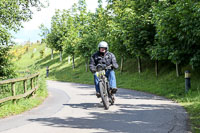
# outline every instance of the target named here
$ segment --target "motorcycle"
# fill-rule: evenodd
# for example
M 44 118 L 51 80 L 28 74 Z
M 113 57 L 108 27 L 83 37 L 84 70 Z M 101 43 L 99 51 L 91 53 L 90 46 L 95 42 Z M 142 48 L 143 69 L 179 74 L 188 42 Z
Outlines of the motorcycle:
M 101 98 L 104 106 L 106 110 L 108 110 L 111 103 L 111 105 L 113 105 L 115 101 L 114 94 L 111 93 L 111 87 L 110 89 L 108 78 L 106 76 L 106 70 L 111 69 L 111 66 L 106 66 L 106 67 L 101 64 L 99 64 L 98 66 L 97 64 L 97 69 L 96 74 L 99 79 L 99 86 Z

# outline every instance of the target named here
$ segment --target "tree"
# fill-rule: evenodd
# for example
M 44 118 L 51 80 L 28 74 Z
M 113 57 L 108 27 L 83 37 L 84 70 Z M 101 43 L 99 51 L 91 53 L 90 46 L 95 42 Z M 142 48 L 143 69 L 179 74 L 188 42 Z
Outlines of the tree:
M 191 1 L 184 0 L 180 1 L 175 1 L 175 2 L 171 4 L 171 3 L 164 2 L 160 4 L 155 8 L 154 9 L 154 18 L 156 21 L 156 26 L 157 32 L 156 39 L 158 43 L 166 52 L 165 52 L 169 60 L 176 65 L 176 68 L 177 78 L 180 74 L 180 69 L 179 65 L 182 64 L 189 64 L 189 61 L 192 64 L 193 59 L 197 59 L 198 55 L 199 52 L 198 52 L 200 37 L 199 31 L 200 27 L 198 20 L 200 18 L 198 8 L 200 3 L 195 1 Z M 195 57 L 195 53 L 196 53 L 197 56 Z
M 46 42 L 46 40 L 45 40 L 47 36 L 50 32 L 50 31 L 47 27 L 46 28 L 44 24 L 41 24 L 39 27 L 39 28 L 41 31 L 41 33 L 39 34 L 42 38 L 42 42 Z
M 124 14 L 127 14 L 126 9 L 126 4 L 122 1 L 117 1 L 113 3 L 109 3 L 107 7 L 107 13 L 106 11 L 107 16 L 106 16 L 108 19 L 107 23 L 109 28 L 108 39 L 111 43 L 112 44 L 111 48 L 113 52 L 114 51 L 119 58 L 121 58 L 121 64 L 120 71 L 122 74 L 123 68 L 123 66 L 124 58 L 129 57 L 127 56 L 131 54 L 128 54 L 127 45 L 129 41 L 127 39 L 127 33 L 128 31 L 124 28 L 127 22 L 126 19 L 126 15 Z
M 22 22 L 30 20 L 32 16 L 32 12 L 30 8 L 32 7 L 36 7 L 39 11 L 41 8 L 41 7 L 45 7 L 43 3 L 40 2 L 40 0 L 31 0 L 27 1 L 23 0 L 11 0 L 13 1 L 7 0 L 2 0 L 4 1 L 0 1 L 0 32 L 1 30 L 0 39 L 0 45 L 8 45 L 9 42 L 11 38 L 10 30 L 17 32 L 20 28 L 24 27 L 22 26 Z
M 140 74 L 141 70 L 141 58 L 149 55 L 147 53 L 145 48 L 154 43 L 155 29 L 154 25 L 151 22 L 152 13 L 149 13 L 153 1 L 129 0 L 124 1 L 110 0 L 109 2 L 110 4 L 111 14 L 114 14 L 115 18 L 119 31 L 119 35 L 120 41 L 117 41 L 123 44 L 122 47 L 123 45 L 124 50 L 128 51 L 129 55 L 132 55 L 132 57 L 137 57 L 138 61 L 138 71 Z
M 67 33 L 67 24 L 66 19 L 68 16 L 67 17 L 67 12 L 66 10 L 60 11 L 61 10 L 56 10 L 55 14 L 52 18 L 51 29 L 51 35 L 49 39 L 50 40 L 49 44 L 53 46 L 52 47 L 56 50 L 60 52 L 60 61 L 62 61 L 62 52 L 64 48 L 66 35 Z
M 66 14 L 67 18 L 66 16 L 66 25 L 67 23 L 66 30 L 66 35 L 64 39 L 65 40 L 64 43 L 65 41 L 64 49 L 67 54 L 72 56 L 73 63 L 72 68 L 75 69 L 75 61 L 76 47 L 79 42 L 80 42 L 79 31 L 79 22 L 77 10 L 77 6 L 75 3 L 71 9 L 71 11 L 69 10 Z
M 31 19 L 32 15 L 31 7 L 35 7 L 39 10 L 42 8 L 40 7 L 44 7 L 44 4 L 39 1 L 41 0 L 28 0 L 30 1 L 22 0 L 11 0 L 13 1 L 7 0 L 2 0 L 4 1 L 0 1 L 0 44 L 0 54 L 1 62 L 0 60 L 1 70 L 0 74 L 1 76 L 10 77 L 8 76 L 13 74 L 9 73 L 5 73 L 6 70 L 7 72 L 9 67 L 11 69 L 11 64 L 9 59 L 8 56 L 4 56 L 4 54 L 7 54 L 9 49 L 8 48 L 4 48 L 8 45 L 14 43 L 10 40 L 12 39 L 11 31 L 17 32 L 22 26 L 22 22 L 28 21 Z M 9 70 L 9 72 L 13 71 L 13 70 Z
M 78 44 L 77 45 L 77 53 L 78 53 L 85 58 L 86 72 L 88 71 L 88 59 L 90 55 L 90 46 L 91 40 L 89 40 L 89 38 L 91 39 L 93 38 L 90 38 L 90 32 L 93 32 L 90 30 L 92 26 L 90 25 L 92 24 L 91 19 L 92 15 L 91 13 L 87 13 L 86 3 L 85 0 L 79 0 L 78 3 L 78 9 L 79 13 L 78 17 L 79 23 L 78 21 L 79 25 L 79 36 L 80 40 Z
M 147 47 L 154 44 L 155 28 L 153 23 L 151 23 L 151 21 L 152 15 L 150 11 L 153 1 L 144 1 L 136 0 L 130 4 L 132 5 L 131 8 L 133 13 L 131 19 L 132 17 L 132 20 L 128 19 L 133 22 L 130 22 L 127 27 L 127 31 L 129 31 L 128 36 L 129 44 L 128 48 L 132 55 L 137 57 L 138 61 L 138 72 L 140 73 L 142 70 L 141 62 L 141 58 L 145 58 L 146 56 L 148 59 L 148 53 L 147 55 L 146 49 Z
M 82 32 L 81 41 L 78 43 L 77 48 L 77 52 L 80 56 L 85 58 L 86 72 L 88 71 L 88 65 L 89 61 L 88 61 L 90 56 L 96 51 L 97 38 L 95 36 L 95 31 L 96 29 L 94 25 L 95 25 L 95 20 L 94 22 L 95 18 L 94 13 L 88 12 L 87 15 L 86 22 L 84 28 Z
M 5 30 L 6 29 L 17 31 L 22 27 L 22 22 L 27 21 L 29 21 L 31 18 L 33 13 L 30 8 L 32 7 L 36 7 L 39 11 L 41 8 L 41 7 L 45 7 L 45 3 L 41 3 L 41 1 L 39 0 L 27 0 L 29 1 L 23 0 L 11 0 L 13 1 L 7 0 L 2 0 L 4 1 L 0 1 L 0 20 L 1 26 L 4 26 Z
M 3 76 L 3 80 L 5 78 L 13 78 L 15 76 L 14 69 L 13 65 L 10 60 L 11 60 L 11 54 L 10 56 L 9 51 L 10 47 L 6 46 L 1 46 L 0 49 L 0 75 L 1 79 Z
M 50 29 L 48 29 L 48 28 L 43 25 L 45 24 L 41 24 L 39 28 L 41 31 L 41 33 L 39 34 L 42 38 L 42 42 L 46 43 L 47 47 L 51 48 L 51 59 L 53 59 L 53 44 L 55 43 L 51 43 L 51 40 L 50 38 L 49 38 L 50 36 L 48 36 L 50 34 Z M 50 40 L 47 41 L 47 35 L 48 37 L 48 39 L 50 39 Z
M 158 76 L 158 62 L 162 60 L 169 60 L 173 63 L 176 64 L 177 76 L 179 75 L 179 65 L 190 64 L 195 68 L 200 65 L 199 57 L 200 57 L 199 47 L 200 37 L 199 30 L 200 32 L 200 24 L 198 21 L 200 17 L 199 12 L 200 2 L 195 0 L 191 1 L 183 0 L 179 1 L 175 0 L 165 1 L 152 0 L 154 1 L 130 0 L 121 1 L 117 0 L 108 0 L 108 6 L 104 9 L 102 5 L 102 0 L 98 0 L 99 5 L 94 14 L 86 11 L 86 5 L 85 0 L 79 0 L 77 5 L 73 5 L 72 9 L 67 11 L 63 11 L 56 14 L 54 18 L 52 18 L 52 24 L 51 33 L 47 35 L 47 40 L 49 40 L 49 44 L 53 46 L 56 49 L 61 48 L 68 54 L 73 56 L 73 68 L 75 67 L 74 60 L 75 54 L 85 58 L 86 64 L 86 72 L 87 70 L 88 58 L 96 49 L 98 42 L 103 40 L 109 42 L 109 50 L 116 52 L 117 57 L 121 57 L 121 72 L 123 69 L 123 62 L 124 58 L 129 58 L 136 57 L 138 61 L 138 72 L 142 72 L 142 59 L 150 59 L 155 61 L 155 68 L 156 76 Z

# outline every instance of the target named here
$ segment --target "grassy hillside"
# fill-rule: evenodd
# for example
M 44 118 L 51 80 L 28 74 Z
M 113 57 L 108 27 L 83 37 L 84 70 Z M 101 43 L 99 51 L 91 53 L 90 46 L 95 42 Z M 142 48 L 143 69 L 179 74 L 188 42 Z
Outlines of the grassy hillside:
M 169 98 L 180 103 L 186 109 L 190 116 L 190 121 L 192 128 L 192 132 L 200 132 L 200 90 L 199 92 L 200 84 L 200 76 L 198 71 L 192 71 L 191 83 L 192 87 L 188 93 L 185 93 L 185 81 L 183 73 L 179 78 L 176 77 L 175 70 L 175 66 L 171 65 L 166 65 L 166 62 L 161 62 L 160 67 L 159 76 L 157 77 L 155 76 L 153 62 L 149 61 L 143 61 L 143 72 L 140 74 L 138 74 L 137 69 L 137 63 L 135 59 L 130 59 L 125 61 L 124 67 L 124 71 L 121 75 L 119 71 L 120 70 L 116 70 L 117 84 L 119 88 L 124 88 L 131 89 L 148 92 Z M 47 74 L 46 73 L 46 68 L 48 65 L 50 69 L 49 73 L 49 77 L 47 79 L 63 81 L 80 83 L 89 84 L 93 84 L 93 75 L 89 72 L 85 72 L 85 65 L 84 60 L 80 58 L 76 58 L 75 62 L 76 66 L 75 70 L 72 69 L 72 64 L 68 62 L 68 56 L 64 54 L 62 63 L 59 59 L 59 53 L 54 53 L 54 59 L 51 60 L 50 50 L 43 45 L 32 45 L 27 52 L 22 55 L 20 59 L 16 61 L 16 65 L 20 68 L 22 68 L 18 70 L 25 70 L 29 71 L 33 68 L 38 68 L 43 75 Z M 187 67 L 182 68 L 182 72 L 191 68 Z M 40 51 L 44 51 L 42 56 Z
M 34 63 L 36 58 L 39 58 L 40 54 L 40 52 L 34 51 L 35 48 L 39 50 L 43 50 L 45 46 L 41 46 L 36 44 L 37 45 L 28 46 L 30 45 L 20 46 L 16 46 L 9 52 L 13 55 L 13 59 L 12 60 L 14 64 L 16 73 L 16 78 L 23 77 L 26 75 L 32 74 L 36 72 L 38 70 L 35 66 Z M 10 101 L 0 104 L 0 118 L 8 117 L 9 116 L 19 114 L 23 112 L 31 109 L 41 104 L 47 96 L 48 95 L 47 93 L 45 79 L 43 75 L 39 76 L 39 88 L 34 97 L 27 98 L 23 98 L 19 100 L 18 99 L 16 105 L 15 103 L 14 105 L 12 101 Z M 22 94 L 21 89 L 22 91 L 23 86 L 22 82 L 17 82 L 15 86 L 16 88 L 16 93 L 18 94 Z M 4 98 L 6 94 L 7 95 L 10 96 L 10 94 L 9 92 L 5 94 L 3 96 Z M 34 53 L 34 58 L 30 57 L 32 56 L 32 53 Z M 7 89 L 11 90 L 10 89 L 9 86 Z M 0 98 L 2 98 L 2 95 L 0 95 Z M 0 85 L 0 89 L 2 89 L 1 87 Z M 28 85 L 30 88 L 29 84 Z

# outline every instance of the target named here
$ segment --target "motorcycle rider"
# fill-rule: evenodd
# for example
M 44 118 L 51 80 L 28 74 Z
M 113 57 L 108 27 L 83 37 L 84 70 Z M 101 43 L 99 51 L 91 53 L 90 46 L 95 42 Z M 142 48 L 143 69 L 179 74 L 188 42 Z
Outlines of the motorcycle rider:
M 89 67 L 91 72 L 94 73 L 96 72 L 97 66 L 99 64 L 100 64 L 105 67 L 107 66 L 111 66 L 111 69 L 109 69 L 106 71 L 106 75 L 109 81 L 109 84 L 111 88 L 111 93 L 114 94 L 117 92 L 116 79 L 114 69 L 117 69 L 118 67 L 118 65 L 114 54 L 108 51 L 109 47 L 108 48 L 108 43 L 104 41 L 102 41 L 98 44 L 98 48 L 99 50 L 91 56 L 90 63 Z M 99 82 L 98 82 L 99 80 L 96 74 L 94 74 L 94 80 L 96 92 L 96 95 L 99 99 L 100 95 Z

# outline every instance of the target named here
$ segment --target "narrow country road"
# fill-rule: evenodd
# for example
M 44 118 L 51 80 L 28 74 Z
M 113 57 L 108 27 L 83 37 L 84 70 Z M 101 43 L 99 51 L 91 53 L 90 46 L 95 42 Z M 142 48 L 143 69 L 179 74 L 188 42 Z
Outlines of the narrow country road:
M 52 81 L 47 81 L 48 85 L 49 92 L 49 96 L 42 105 L 30 111 L 24 113 L 20 115 L 14 116 L 4 119 L 0 119 L 0 133 L 188 133 L 187 122 L 187 114 L 183 108 L 177 104 L 171 101 L 165 99 L 161 97 L 141 92 L 123 89 L 119 89 L 119 90 L 116 96 L 116 104 L 110 107 L 109 110 L 104 110 L 103 106 L 100 102 L 100 99 L 97 99 L 95 95 L 94 86 L 92 85 L 86 85 L 62 82 Z

